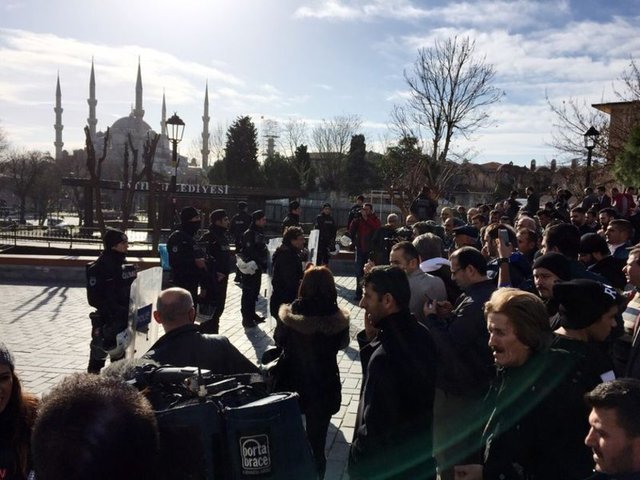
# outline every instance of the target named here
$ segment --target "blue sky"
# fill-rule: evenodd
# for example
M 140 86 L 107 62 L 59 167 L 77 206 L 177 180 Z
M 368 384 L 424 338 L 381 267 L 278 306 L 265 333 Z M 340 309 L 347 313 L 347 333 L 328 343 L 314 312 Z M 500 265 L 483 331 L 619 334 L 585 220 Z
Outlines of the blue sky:
M 211 126 L 226 125 L 241 115 L 251 115 L 260 129 L 262 117 L 283 123 L 293 118 L 305 121 L 310 130 L 319 120 L 347 114 L 360 115 L 369 148 L 380 150 L 395 139 L 387 128 L 393 104 L 402 102 L 407 90 L 402 71 L 416 59 L 417 49 L 449 36 L 469 36 L 476 41 L 477 52 L 496 66 L 496 85 L 507 93 L 491 110 L 493 125 L 454 145 L 459 150 L 472 149 L 475 162 L 499 161 L 526 164 L 534 157 L 540 166 L 559 156 L 550 145 L 553 119 L 546 104 L 545 91 L 555 101 L 575 97 L 590 103 L 617 100 L 612 89 L 632 56 L 640 58 L 640 0 L 514 0 L 464 1 L 352 0 L 109 0 L 0 0 L 0 124 L 15 147 L 53 151 L 55 84 L 58 70 L 61 79 L 65 149 L 81 148 L 88 110 L 87 99 L 91 57 L 95 59 L 98 129 L 103 130 L 117 119 L 128 114 L 133 103 L 137 61 L 141 59 L 144 93 L 145 120 L 154 128 L 159 129 L 162 92 L 166 93 L 168 113 L 177 112 L 187 124 L 181 152 L 187 154 L 202 131 L 202 110 L 205 82 L 209 84 Z

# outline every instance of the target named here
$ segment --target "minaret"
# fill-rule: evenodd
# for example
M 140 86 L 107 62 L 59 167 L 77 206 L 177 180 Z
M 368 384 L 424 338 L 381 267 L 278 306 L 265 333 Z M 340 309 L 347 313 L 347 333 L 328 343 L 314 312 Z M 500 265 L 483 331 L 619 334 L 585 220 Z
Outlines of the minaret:
M 210 121 L 209 112 L 208 85 L 207 81 L 205 92 L 204 107 L 204 114 L 202 117 L 203 122 L 202 143 L 202 168 L 204 169 L 208 168 L 208 156 L 210 152 L 209 145 L 209 119 Z
M 141 75 L 140 58 L 139 60 L 136 85 L 136 91 L 135 108 L 133 112 L 134 117 L 138 118 L 138 119 L 142 120 L 144 113 L 142 98 L 143 94 L 143 91 Z
M 89 97 L 87 100 L 89 107 L 89 116 L 87 120 L 90 131 L 90 134 L 92 141 L 95 140 L 97 119 L 96 116 L 96 108 L 97 102 L 95 92 L 95 85 L 94 62 L 92 56 L 91 72 L 90 74 Z
M 161 135 L 165 137 L 166 138 L 167 137 L 166 116 L 166 105 L 165 94 L 163 90 L 162 109 L 161 116 Z
M 60 87 L 59 72 L 57 77 L 56 96 L 56 106 L 54 109 L 56 116 L 56 122 L 54 126 L 56 133 L 56 138 L 54 143 L 55 149 L 55 159 L 59 161 L 62 157 L 62 149 L 64 144 L 62 140 L 62 132 L 63 128 L 62 121 L 62 115 L 63 109 L 61 106 L 61 89 Z

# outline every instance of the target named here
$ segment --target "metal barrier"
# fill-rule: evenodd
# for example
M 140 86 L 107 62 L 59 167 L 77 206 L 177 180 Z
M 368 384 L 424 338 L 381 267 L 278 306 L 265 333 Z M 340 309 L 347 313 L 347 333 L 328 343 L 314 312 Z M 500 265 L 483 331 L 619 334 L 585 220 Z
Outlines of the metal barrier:
M 8 227 L 0 228 L 0 245 L 43 246 L 73 249 L 73 247 L 102 249 L 102 239 L 99 229 L 69 225 L 62 227 L 51 227 L 27 225 L 12 225 Z M 147 229 L 127 229 L 126 233 L 130 244 L 139 249 L 153 250 L 153 230 Z M 170 230 L 161 230 L 159 243 L 165 243 L 170 233 Z

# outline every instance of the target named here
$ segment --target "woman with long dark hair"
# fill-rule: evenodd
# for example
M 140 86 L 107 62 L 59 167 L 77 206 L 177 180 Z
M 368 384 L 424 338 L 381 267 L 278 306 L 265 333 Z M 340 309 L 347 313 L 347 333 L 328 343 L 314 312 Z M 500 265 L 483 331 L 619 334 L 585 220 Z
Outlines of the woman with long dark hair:
M 296 391 L 300 396 L 301 411 L 305 414 L 307 436 L 312 448 L 318 471 L 319 478 L 323 478 L 326 466 L 324 450 L 328 426 L 332 415 L 338 411 L 341 403 L 341 383 L 336 356 L 338 351 L 349 344 L 349 312 L 338 307 L 335 282 L 331 271 L 325 267 L 310 267 L 304 274 L 298 293 L 298 298 L 290 304 L 283 304 L 278 311 L 283 325 L 280 342 L 285 360 L 285 365 L 277 389 L 282 390 Z
M 0 341 L 0 477 L 4 480 L 23 480 L 27 478 L 31 469 L 30 444 L 31 430 L 35 419 L 38 403 L 37 397 L 23 392 L 19 379 L 14 371 L 15 363 L 13 357 L 7 347 Z

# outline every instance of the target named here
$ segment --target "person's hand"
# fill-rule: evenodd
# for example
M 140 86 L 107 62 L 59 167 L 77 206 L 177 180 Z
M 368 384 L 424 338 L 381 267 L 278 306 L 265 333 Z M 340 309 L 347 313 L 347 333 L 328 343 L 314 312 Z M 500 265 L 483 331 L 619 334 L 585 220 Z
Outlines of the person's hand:
M 366 338 L 370 341 L 374 339 L 377 335 L 379 331 L 379 329 L 374 326 L 373 323 L 371 315 L 369 313 L 365 313 L 365 323 L 364 321 L 365 332 Z
M 475 464 L 469 464 L 467 465 L 458 465 L 454 466 L 454 480 L 483 480 L 483 465 Z
M 206 265 L 205 260 L 204 258 L 196 258 L 195 261 L 196 267 L 200 269 L 206 269 Z
M 436 314 L 440 317 L 448 317 L 452 314 L 453 308 L 452 304 L 448 301 L 437 301 L 436 303 L 435 301 L 436 307 Z
M 514 251 L 515 249 L 513 245 L 511 244 L 503 244 L 500 238 L 497 238 L 496 241 L 497 248 L 499 253 L 499 258 L 509 258 Z
M 363 272 L 366 274 L 370 272 L 373 267 L 375 267 L 375 263 L 371 260 L 368 260 L 366 264 L 365 264 L 363 268 Z
M 426 318 L 430 315 L 437 315 L 437 303 L 432 300 L 425 295 L 425 301 L 423 305 L 423 313 Z

